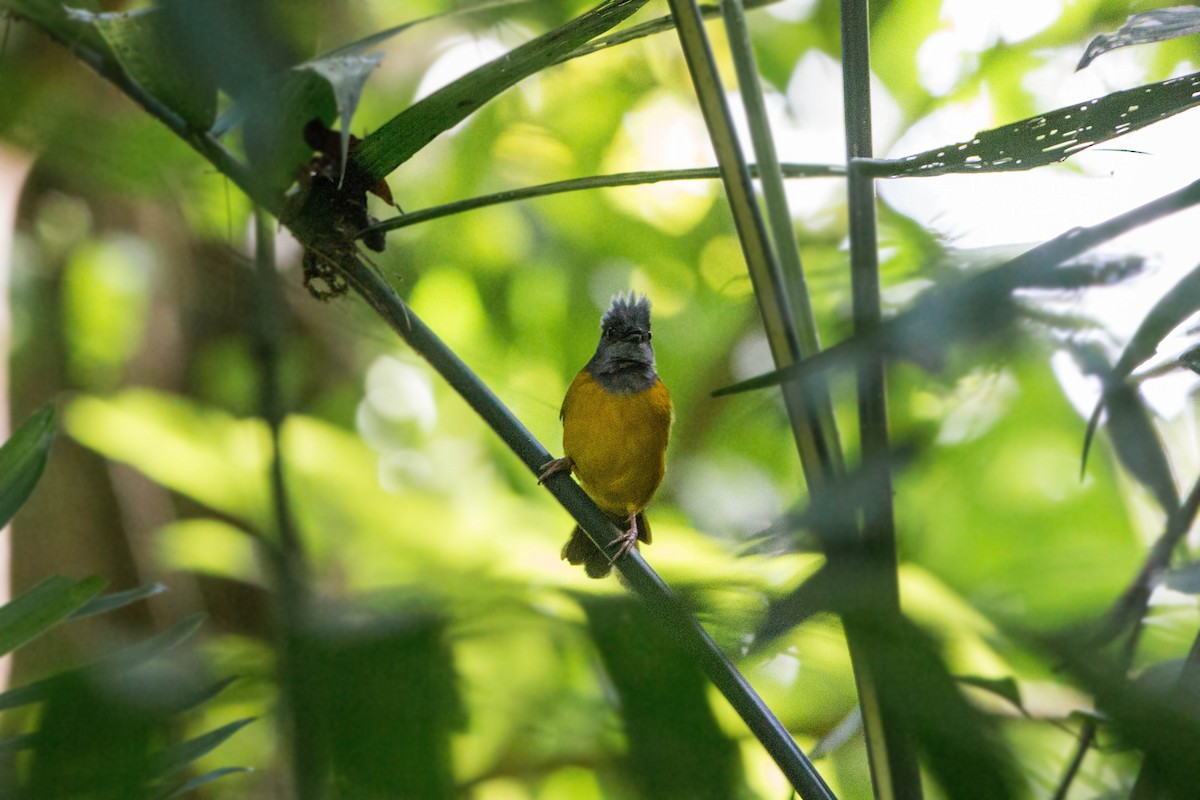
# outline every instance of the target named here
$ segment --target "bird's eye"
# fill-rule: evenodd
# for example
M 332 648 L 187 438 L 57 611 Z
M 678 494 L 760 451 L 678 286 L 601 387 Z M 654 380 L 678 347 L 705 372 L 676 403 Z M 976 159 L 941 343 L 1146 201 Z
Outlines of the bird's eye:
M 609 327 L 604 330 L 604 338 L 609 341 L 612 341 L 615 337 L 616 332 L 614 328 Z

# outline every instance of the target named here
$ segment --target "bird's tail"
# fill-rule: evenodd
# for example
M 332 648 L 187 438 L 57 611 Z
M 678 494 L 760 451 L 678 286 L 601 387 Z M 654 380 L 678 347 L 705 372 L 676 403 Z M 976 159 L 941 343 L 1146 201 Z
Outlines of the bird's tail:
M 573 529 L 569 539 L 562 549 L 560 557 L 573 565 L 583 565 L 588 576 L 597 579 L 607 576 L 611 570 L 612 564 L 607 555 L 595 545 L 591 539 L 577 524 Z M 647 543 L 651 541 L 650 527 L 643 513 L 639 513 L 636 518 L 640 540 Z M 622 527 L 626 524 L 626 520 L 620 520 L 617 524 Z

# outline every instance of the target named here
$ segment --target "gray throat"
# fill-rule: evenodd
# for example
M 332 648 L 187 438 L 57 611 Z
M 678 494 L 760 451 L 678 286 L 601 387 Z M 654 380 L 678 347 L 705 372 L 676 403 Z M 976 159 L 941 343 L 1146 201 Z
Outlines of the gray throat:
M 616 394 L 633 394 L 645 391 L 652 387 L 658 379 L 653 365 L 640 362 L 620 361 L 615 363 L 605 364 L 602 369 L 597 363 L 589 363 L 588 369 L 595 381 L 608 392 Z

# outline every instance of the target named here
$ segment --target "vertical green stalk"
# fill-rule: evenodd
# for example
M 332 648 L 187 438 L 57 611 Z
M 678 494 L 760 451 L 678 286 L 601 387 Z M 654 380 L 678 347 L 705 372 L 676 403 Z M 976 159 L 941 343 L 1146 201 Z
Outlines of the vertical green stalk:
M 775 147 L 744 12 L 743 0 L 722 0 L 721 8 L 749 126 L 758 174 L 762 186 L 770 229 L 785 285 L 786 302 L 796 321 L 801 357 L 814 356 L 821 348 L 817 326 L 785 190 L 782 170 Z M 828 451 L 835 474 L 844 472 L 844 461 L 831 400 L 826 390 L 810 391 L 824 439 L 831 444 Z
M 723 182 L 775 363 L 781 368 L 797 363 L 803 352 L 781 268 L 770 241 L 746 162 L 738 142 L 696 0 L 669 0 L 683 50 L 717 158 Z M 808 485 L 813 488 L 829 486 L 838 476 L 836 465 L 841 461 L 830 453 L 839 443 L 829 440 L 820 423 L 820 415 L 808 389 L 794 383 L 785 383 L 782 388 L 798 450 Z
M 280 356 L 284 339 L 283 318 L 284 300 L 276 268 L 274 220 L 264 209 L 255 206 L 255 257 L 253 338 L 260 379 L 259 405 L 261 413 L 269 428 L 272 448 L 269 478 L 275 537 L 262 537 L 276 587 L 278 668 L 283 699 L 280 712 L 282 727 L 289 742 L 294 796 L 304 800 L 314 800 L 322 795 L 321 763 L 311 736 L 299 715 L 302 698 L 297 696 L 298 676 L 296 637 L 306 608 L 306 559 L 291 514 L 286 487 L 281 436 L 286 410 L 280 384 Z
M 873 154 L 870 79 L 868 0 L 841 0 L 841 20 L 847 164 L 851 165 L 848 180 L 849 231 L 853 318 L 856 338 L 871 338 L 882 323 L 881 293 L 876 232 L 875 186 L 872 178 L 854 168 L 855 159 L 870 159 Z M 872 594 L 868 608 L 887 617 L 900 615 L 884 362 L 878 352 L 868 352 L 857 367 L 858 409 L 863 472 L 873 478 L 866 482 L 862 500 L 862 547 L 866 569 L 862 588 Z M 856 663 L 856 679 L 863 708 L 871 771 L 878 798 L 920 798 L 921 790 L 919 769 L 911 738 L 888 709 L 896 709 L 895 698 L 880 697 L 879 677 L 872 668 L 887 666 Z M 848 627 L 852 647 L 858 634 Z

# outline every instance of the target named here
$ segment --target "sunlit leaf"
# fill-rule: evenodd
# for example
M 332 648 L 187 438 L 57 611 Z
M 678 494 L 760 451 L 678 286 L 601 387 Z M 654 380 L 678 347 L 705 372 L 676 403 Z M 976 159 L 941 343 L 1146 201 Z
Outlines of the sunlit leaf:
M 1086 67 L 1097 57 L 1112 50 L 1133 45 L 1159 42 L 1200 32 L 1200 8 L 1192 5 L 1150 10 L 1129 16 L 1125 24 L 1118 31 L 1098 35 L 1090 41 L 1076 68 L 1080 70 Z
M 193 739 L 177 744 L 158 754 L 154 761 L 155 772 L 160 775 L 168 775 L 181 769 L 209 753 L 247 725 L 256 720 L 252 718 L 243 718 L 227 724 Z
M 35 487 L 44 470 L 55 434 L 55 411 L 53 405 L 46 405 L 29 418 L 0 449 L 0 527 L 7 525 Z
M 1024 712 L 1020 688 L 1016 680 L 1012 677 L 996 678 L 988 678 L 980 676 L 961 675 L 954 678 L 960 683 L 978 688 L 1000 697 L 1010 703 L 1016 708 Z
M 45 632 L 78 610 L 103 589 L 106 581 L 99 577 L 94 576 L 78 582 L 62 576 L 47 579 L 0 608 L 0 655 L 9 653 Z
M 860 706 L 856 705 L 831 732 L 819 741 L 812 749 L 810 755 L 814 760 L 823 758 L 847 743 L 855 736 L 861 733 L 863 729 L 862 711 Z
M 393 118 L 366 138 L 356 152 L 356 163 L 373 179 L 382 179 L 440 134 L 453 127 L 497 95 L 630 16 L 645 4 L 646 0 L 606 0 L 592 10 L 558 28 L 544 34 L 427 96 Z
M 75 439 L 113 459 L 129 463 L 167 487 L 183 493 L 216 510 L 254 524 L 265 524 L 267 509 L 267 468 L 270 445 L 266 426 L 254 420 L 238 420 L 212 409 L 204 409 L 182 399 L 136 390 L 109 399 L 81 396 L 70 402 L 64 414 L 64 425 Z

